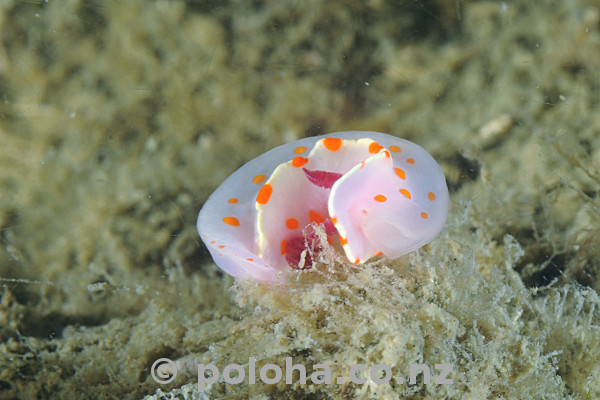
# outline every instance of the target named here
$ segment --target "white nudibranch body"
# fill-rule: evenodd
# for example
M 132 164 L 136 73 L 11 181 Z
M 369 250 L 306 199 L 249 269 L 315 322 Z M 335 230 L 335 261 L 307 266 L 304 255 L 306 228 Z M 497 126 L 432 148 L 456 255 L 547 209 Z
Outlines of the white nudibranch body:
M 274 148 L 247 163 L 227 178 L 207 200 L 198 216 L 197 229 L 217 265 L 233 277 L 269 281 L 279 281 L 279 272 L 290 268 L 307 269 L 312 266 L 312 254 L 321 250 L 317 242 L 314 226 L 322 224 L 331 244 L 342 248 L 350 262 L 359 264 L 380 253 L 389 258 L 396 258 L 419 248 L 432 240 L 444 226 L 449 208 L 449 197 L 444 175 L 438 163 L 421 147 L 409 141 L 378 132 L 351 131 L 306 138 Z M 306 246 L 311 243 L 311 251 L 307 252 Z

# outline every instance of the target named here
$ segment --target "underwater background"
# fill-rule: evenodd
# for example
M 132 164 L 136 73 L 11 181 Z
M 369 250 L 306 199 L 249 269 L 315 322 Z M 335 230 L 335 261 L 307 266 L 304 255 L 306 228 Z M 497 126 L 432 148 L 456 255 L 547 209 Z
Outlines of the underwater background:
M 0 399 L 66 398 L 173 399 L 600 399 L 600 0 L 482 1 L 452 0 L 278 1 L 199 1 L 1 0 L 0 13 Z M 347 130 L 381 131 L 413 141 L 431 152 L 445 172 L 452 202 L 448 222 L 440 235 L 424 248 L 396 260 L 376 260 L 357 267 L 335 260 L 282 286 L 234 280 L 215 266 L 194 227 L 198 212 L 211 192 L 239 166 L 273 147 L 308 136 Z M 250 356 L 260 365 L 285 365 L 286 356 L 310 370 L 317 364 L 328 364 L 335 376 L 347 375 L 352 364 L 388 364 L 396 374 L 408 376 L 410 364 L 452 363 L 451 384 L 426 384 L 421 375 L 415 383 L 303 384 L 228 383 L 220 380 L 197 392 L 197 364 L 213 363 L 221 369 L 232 362 L 247 367 Z M 162 357 L 177 361 L 177 379 L 162 386 L 151 377 L 152 363 Z

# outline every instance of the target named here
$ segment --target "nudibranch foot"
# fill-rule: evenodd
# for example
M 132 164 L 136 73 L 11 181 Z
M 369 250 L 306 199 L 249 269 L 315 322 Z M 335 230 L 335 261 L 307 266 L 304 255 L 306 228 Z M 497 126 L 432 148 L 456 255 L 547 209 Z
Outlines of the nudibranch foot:
M 444 175 L 440 167 L 424 149 L 412 142 L 382 133 L 353 131 L 306 138 L 276 148 L 247 163 L 230 176 L 208 199 L 198 215 L 197 228 L 215 261 L 224 271 L 235 277 L 269 281 L 281 280 L 281 271 L 297 269 L 309 270 L 324 252 L 325 245 L 343 252 L 351 263 L 360 264 L 377 255 L 395 258 L 417 249 L 432 240 L 443 227 L 448 213 L 449 197 Z

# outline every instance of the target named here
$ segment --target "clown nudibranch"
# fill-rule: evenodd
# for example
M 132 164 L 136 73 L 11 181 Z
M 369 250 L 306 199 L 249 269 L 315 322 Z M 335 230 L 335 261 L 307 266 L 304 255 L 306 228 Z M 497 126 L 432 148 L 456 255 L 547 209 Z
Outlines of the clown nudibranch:
M 306 138 L 277 147 L 248 162 L 226 179 L 206 201 L 198 216 L 197 229 L 217 265 L 233 277 L 269 281 L 279 281 L 279 272 L 290 268 L 307 269 L 312 266 L 313 255 L 321 250 L 315 229 L 320 223 L 330 244 L 341 247 L 350 262 L 359 264 L 377 255 L 396 258 L 419 248 L 429 242 L 439 233 L 446 221 L 449 205 L 449 196 L 444 175 L 438 163 L 421 147 L 409 141 L 379 132 L 351 131 Z

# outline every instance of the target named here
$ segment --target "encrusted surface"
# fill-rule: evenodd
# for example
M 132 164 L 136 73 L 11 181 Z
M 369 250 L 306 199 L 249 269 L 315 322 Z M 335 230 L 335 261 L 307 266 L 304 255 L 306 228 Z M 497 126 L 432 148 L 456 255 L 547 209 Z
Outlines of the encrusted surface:
M 410 1 L 324 2 L 109 2 L 68 0 L 37 3 L 7 0 L 0 5 L 0 398 L 193 398 L 318 399 L 371 398 L 520 398 L 600 398 L 599 281 L 600 95 L 600 3 L 590 0 L 529 2 Z M 398 135 L 425 147 L 442 165 L 450 187 L 452 206 L 449 221 L 442 234 L 423 250 L 394 261 L 376 260 L 360 269 L 342 264 L 334 253 L 317 269 L 285 287 L 233 282 L 212 263 L 195 232 L 196 214 L 211 191 L 242 163 L 275 146 L 308 135 L 347 130 L 374 130 Z M 453 363 L 453 385 L 393 384 L 213 384 L 202 394 L 195 393 L 195 363 L 246 364 L 249 357 L 284 367 L 286 356 L 303 365 L 328 364 L 336 375 L 347 375 L 351 364 L 390 364 L 396 374 L 406 375 L 409 363 Z M 160 387 L 150 376 L 150 366 L 160 356 L 179 361 L 183 369 L 173 383 Z

